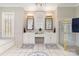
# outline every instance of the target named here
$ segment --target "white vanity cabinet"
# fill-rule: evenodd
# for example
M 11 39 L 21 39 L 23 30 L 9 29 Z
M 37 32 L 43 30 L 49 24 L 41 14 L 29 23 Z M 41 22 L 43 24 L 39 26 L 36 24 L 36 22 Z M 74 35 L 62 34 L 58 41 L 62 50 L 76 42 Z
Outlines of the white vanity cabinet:
M 44 39 L 44 44 L 57 44 L 56 38 L 56 34 L 52 32 L 46 32 L 42 34 L 37 34 L 29 32 L 25 33 L 24 32 L 23 39 L 23 44 L 35 44 L 35 38 L 37 37 L 41 38 L 42 36 Z
M 44 40 L 45 38 L 44 43 L 47 44 L 56 44 L 55 34 L 50 32 L 48 32 L 44 34 Z
M 24 33 L 23 38 L 23 43 L 26 44 L 35 44 L 35 33 L 33 33 L 27 32 L 29 33 Z

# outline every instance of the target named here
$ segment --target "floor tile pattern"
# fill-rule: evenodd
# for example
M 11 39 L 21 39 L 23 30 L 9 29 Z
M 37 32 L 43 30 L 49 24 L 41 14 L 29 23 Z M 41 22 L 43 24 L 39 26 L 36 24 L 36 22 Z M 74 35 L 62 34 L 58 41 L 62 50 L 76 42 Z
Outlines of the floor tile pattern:
M 30 49 L 26 48 L 12 48 L 1 55 L 2 56 L 76 56 L 77 54 L 72 52 L 66 51 L 64 51 L 64 50 L 61 46 L 57 45 L 59 47 L 54 49 L 52 48 L 46 48 L 46 45 L 41 44 L 37 44 L 33 46 L 35 47 Z M 52 45 L 52 47 L 53 47 L 53 46 Z M 34 55 L 34 53 L 35 53 L 35 54 Z

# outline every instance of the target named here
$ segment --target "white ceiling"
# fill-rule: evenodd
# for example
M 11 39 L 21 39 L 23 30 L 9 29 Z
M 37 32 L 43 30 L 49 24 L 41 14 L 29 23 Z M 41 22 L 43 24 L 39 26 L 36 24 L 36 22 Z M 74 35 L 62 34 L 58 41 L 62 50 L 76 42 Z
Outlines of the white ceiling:
M 31 10 L 32 11 L 39 10 L 37 11 L 45 10 L 43 11 L 48 10 L 54 10 L 58 7 L 74 7 L 79 5 L 78 3 L 41 3 L 43 4 L 37 3 L 0 3 L 0 7 L 23 7 L 26 11 L 30 10 L 29 11 Z
M 37 4 L 41 4 L 39 3 L 0 3 L 0 8 L 1 6 L 5 7 L 3 6 L 8 7 L 20 7 L 31 6 L 35 6 Z M 74 6 L 79 5 L 78 3 L 41 3 L 45 6 L 49 6 L 47 5 L 52 6 Z

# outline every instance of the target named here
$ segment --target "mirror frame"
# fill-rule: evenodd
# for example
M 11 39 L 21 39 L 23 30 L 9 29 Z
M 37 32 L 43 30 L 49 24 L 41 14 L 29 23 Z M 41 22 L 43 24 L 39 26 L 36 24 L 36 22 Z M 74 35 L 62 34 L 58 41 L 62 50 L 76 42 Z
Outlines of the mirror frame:
M 27 16 L 26 21 L 26 29 L 29 30 L 34 30 L 34 17 L 32 16 Z M 33 20 L 32 29 L 28 29 L 28 23 L 29 19 L 32 19 Z
M 53 30 L 53 20 L 52 16 L 46 16 L 45 19 L 45 30 Z M 51 29 L 47 29 L 46 26 L 46 21 L 48 20 L 51 19 Z

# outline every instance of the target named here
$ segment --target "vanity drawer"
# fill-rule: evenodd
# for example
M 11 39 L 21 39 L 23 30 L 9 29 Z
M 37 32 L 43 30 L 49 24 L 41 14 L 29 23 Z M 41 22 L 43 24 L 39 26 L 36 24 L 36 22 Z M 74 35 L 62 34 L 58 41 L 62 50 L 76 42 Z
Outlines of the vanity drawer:
M 35 37 L 35 44 L 44 44 L 44 37 Z

